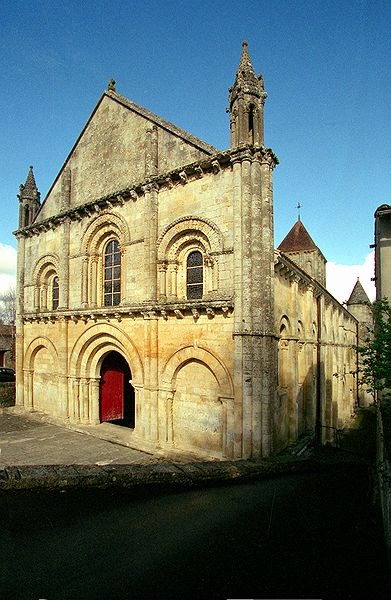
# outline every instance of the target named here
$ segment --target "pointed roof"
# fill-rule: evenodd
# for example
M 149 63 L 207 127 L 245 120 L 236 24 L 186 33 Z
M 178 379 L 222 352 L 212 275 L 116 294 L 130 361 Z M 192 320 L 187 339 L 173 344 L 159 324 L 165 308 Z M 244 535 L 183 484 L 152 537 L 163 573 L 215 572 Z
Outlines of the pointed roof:
M 29 166 L 29 172 L 27 176 L 25 184 L 20 184 L 20 193 L 26 198 L 31 198 L 35 199 L 39 194 L 35 179 L 33 172 L 33 166 Z
M 352 292 L 347 303 L 347 305 L 358 304 L 363 304 L 370 303 L 370 301 L 358 277 L 357 280 Z
M 242 46 L 243 50 L 236 75 L 235 82 L 232 88 L 230 88 L 230 102 L 232 103 L 241 91 L 242 92 L 253 94 L 259 97 L 264 97 L 268 96 L 264 89 L 264 84 L 262 74 L 258 77 L 256 76 L 248 51 L 248 46 L 247 41 L 243 41 Z
M 299 216 L 297 221 L 278 247 L 278 250 L 285 252 L 289 252 L 310 251 L 319 250 L 301 221 Z

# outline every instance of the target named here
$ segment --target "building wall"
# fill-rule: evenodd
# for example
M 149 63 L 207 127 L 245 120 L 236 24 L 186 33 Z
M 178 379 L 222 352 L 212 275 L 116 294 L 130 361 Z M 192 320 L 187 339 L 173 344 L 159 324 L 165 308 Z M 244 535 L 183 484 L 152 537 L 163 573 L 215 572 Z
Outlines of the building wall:
M 391 263 L 391 207 L 388 205 L 382 205 L 375 211 L 375 249 L 376 289 L 377 299 L 386 298 L 391 299 L 391 270 L 389 266 Z
M 22 323 L 18 349 L 20 378 L 17 403 L 31 410 L 40 410 L 65 419 L 95 424 L 99 422 L 99 385 L 101 364 L 108 352 L 118 351 L 129 363 L 136 400 L 136 426 L 132 435 L 160 446 L 169 446 L 220 457 L 243 452 L 234 448 L 235 427 L 242 437 L 240 417 L 234 403 L 233 276 L 233 251 L 234 229 L 232 206 L 232 169 L 228 167 L 164 186 L 159 190 L 147 187 L 140 196 L 116 207 L 111 206 L 98 213 L 61 221 L 52 228 L 41 227 L 39 234 L 24 237 L 18 251 L 23 253 Z M 121 251 L 121 304 L 117 307 L 103 307 L 103 246 L 112 236 L 119 240 Z M 204 294 L 202 300 L 189 302 L 186 298 L 186 255 L 196 248 L 204 255 Z M 55 275 L 60 277 L 60 301 L 58 310 L 52 309 L 52 283 Z
M 278 255 L 276 259 L 275 328 L 279 337 L 278 352 L 278 382 L 274 420 L 274 450 L 282 449 L 289 443 L 293 443 L 302 435 L 314 434 L 324 442 L 333 442 L 337 431 L 354 412 L 357 404 L 356 353 L 353 349 L 356 343 L 357 321 L 317 282 L 303 272 L 298 271 L 286 257 Z

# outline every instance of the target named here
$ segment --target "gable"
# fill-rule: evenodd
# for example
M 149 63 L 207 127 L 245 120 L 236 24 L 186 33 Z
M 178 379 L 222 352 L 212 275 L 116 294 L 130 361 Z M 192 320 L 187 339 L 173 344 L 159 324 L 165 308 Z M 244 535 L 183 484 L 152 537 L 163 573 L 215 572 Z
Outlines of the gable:
M 209 156 L 215 149 L 157 116 L 131 102 L 114 92 L 105 92 L 77 141 L 50 190 L 36 218 L 37 223 L 61 212 L 106 196 L 143 182 L 149 175 L 167 172 L 183 165 Z

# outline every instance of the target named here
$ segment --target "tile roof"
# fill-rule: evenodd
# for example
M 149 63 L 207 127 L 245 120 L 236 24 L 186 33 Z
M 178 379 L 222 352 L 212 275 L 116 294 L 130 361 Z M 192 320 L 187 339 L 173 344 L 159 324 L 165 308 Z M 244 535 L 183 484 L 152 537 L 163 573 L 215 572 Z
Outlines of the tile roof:
M 368 297 L 358 277 L 357 280 L 352 292 L 347 303 L 347 305 L 358 304 L 363 304 L 368 303 L 370 302 Z
M 299 218 L 298 220 L 292 228 L 278 247 L 279 251 L 286 252 L 313 251 L 318 249 L 308 232 Z

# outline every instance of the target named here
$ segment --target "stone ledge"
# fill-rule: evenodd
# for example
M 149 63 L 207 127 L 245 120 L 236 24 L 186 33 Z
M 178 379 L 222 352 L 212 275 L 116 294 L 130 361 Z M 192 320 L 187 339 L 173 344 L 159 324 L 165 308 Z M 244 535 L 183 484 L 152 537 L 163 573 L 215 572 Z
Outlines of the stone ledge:
M 327 472 L 331 469 L 349 469 L 358 465 L 358 461 L 337 455 L 321 459 L 307 458 L 300 459 L 289 457 L 259 460 L 250 460 L 228 461 L 222 463 L 210 462 L 172 463 L 162 461 L 146 465 L 61 465 L 39 466 L 10 466 L 0 471 L 0 492 L 34 489 L 98 488 L 119 487 L 123 488 L 164 486 L 175 487 L 187 487 L 211 485 L 227 482 L 265 478 L 314 472 Z

